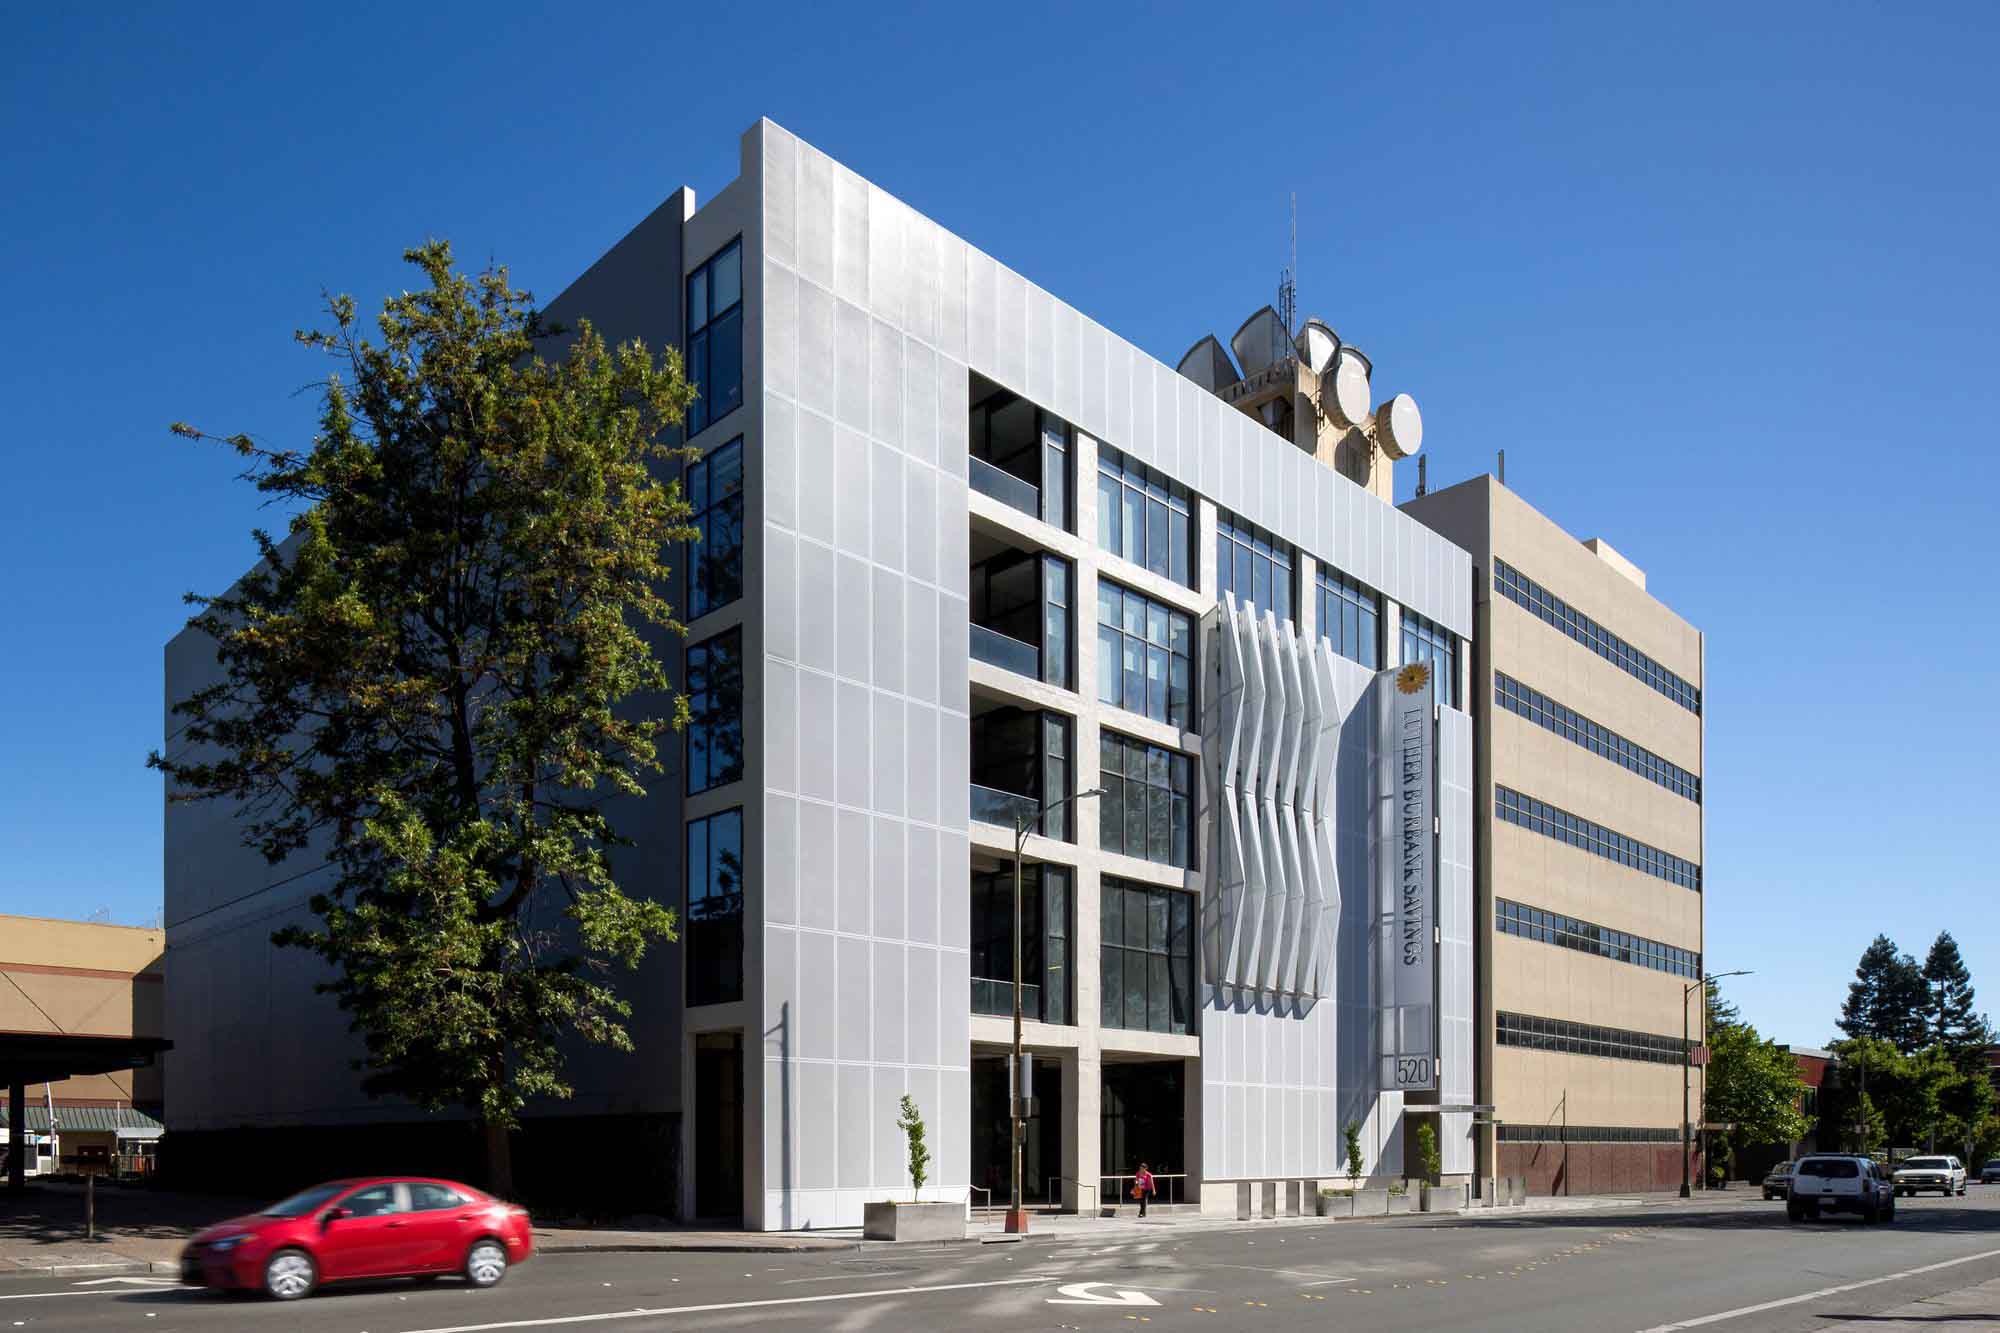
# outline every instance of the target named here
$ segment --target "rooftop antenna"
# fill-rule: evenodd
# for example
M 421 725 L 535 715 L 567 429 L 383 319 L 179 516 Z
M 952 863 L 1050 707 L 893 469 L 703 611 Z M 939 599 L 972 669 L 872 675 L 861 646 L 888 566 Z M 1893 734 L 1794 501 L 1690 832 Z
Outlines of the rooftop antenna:
M 1290 353 L 1290 342 L 1296 331 L 1296 192 L 1291 194 L 1290 263 L 1282 271 L 1278 291 L 1277 312 L 1286 342 L 1285 347 L 1273 347 L 1274 360 Z
M 1427 465 L 1429 454 L 1419 456 L 1418 467 L 1418 477 L 1415 494 L 1420 498 L 1427 493 Z

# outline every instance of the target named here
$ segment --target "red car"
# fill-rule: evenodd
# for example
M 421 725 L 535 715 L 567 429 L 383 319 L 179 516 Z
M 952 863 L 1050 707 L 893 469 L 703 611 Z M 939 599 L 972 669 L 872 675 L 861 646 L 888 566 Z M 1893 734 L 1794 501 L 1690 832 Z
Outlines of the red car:
M 528 1212 L 460 1183 L 438 1179 L 377 1177 L 335 1181 L 308 1189 L 256 1213 L 208 1227 L 193 1238 L 181 1257 L 181 1282 L 215 1289 L 263 1292 L 281 1301 L 305 1297 L 322 1282 L 460 1273 L 475 1287 L 492 1287 L 533 1252 Z

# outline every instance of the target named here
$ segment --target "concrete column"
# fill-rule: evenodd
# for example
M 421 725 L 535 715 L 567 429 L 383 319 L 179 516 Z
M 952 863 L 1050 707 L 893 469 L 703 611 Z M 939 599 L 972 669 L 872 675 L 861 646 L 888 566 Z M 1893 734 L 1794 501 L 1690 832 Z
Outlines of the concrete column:
M 25 1189 L 25 1154 L 27 1150 L 25 1100 L 25 1084 L 16 1081 L 9 1084 L 8 1095 L 10 1126 L 10 1144 L 8 1189 L 14 1193 Z
M 1203 1121 L 1202 1116 L 1202 1064 L 1198 1057 L 1183 1061 L 1183 1169 L 1187 1175 L 1180 1201 L 1197 1205 L 1201 1199 Z
M 1094 1045 L 1087 1049 L 1079 1049 L 1065 1068 L 1065 1093 L 1067 1098 L 1072 1069 L 1075 1082 L 1075 1096 L 1068 1099 L 1069 1113 L 1068 1138 L 1064 1153 L 1065 1171 L 1076 1182 L 1065 1185 L 1065 1204 L 1074 1196 L 1079 1211 L 1090 1213 L 1104 1202 L 1097 1187 L 1101 1170 L 1101 1127 L 1102 1069 L 1100 1056 Z M 1074 1169 L 1070 1168 L 1072 1148 L 1074 1153 Z M 1091 958 L 1097 957 L 1093 942 Z M 1094 991 L 1091 1003 L 1097 1003 Z

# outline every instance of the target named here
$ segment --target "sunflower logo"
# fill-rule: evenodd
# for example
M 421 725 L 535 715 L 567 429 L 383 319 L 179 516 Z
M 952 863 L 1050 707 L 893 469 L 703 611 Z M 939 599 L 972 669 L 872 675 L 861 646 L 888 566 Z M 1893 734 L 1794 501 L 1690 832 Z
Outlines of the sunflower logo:
M 1426 664 L 1412 663 L 1402 667 L 1398 672 L 1396 678 L 1397 689 L 1404 694 L 1415 694 L 1423 689 L 1430 679 L 1430 669 Z

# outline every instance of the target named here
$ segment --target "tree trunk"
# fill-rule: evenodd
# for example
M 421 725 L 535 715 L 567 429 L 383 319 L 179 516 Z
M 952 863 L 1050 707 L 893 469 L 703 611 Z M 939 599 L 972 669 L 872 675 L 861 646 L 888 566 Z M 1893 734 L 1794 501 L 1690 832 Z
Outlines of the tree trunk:
M 502 1199 L 512 1200 L 514 1195 L 514 1182 L 509 1131 L 502 1126 L 486 1125 L 483 1129 L 485 1140 L 487 1167 L 486 1185 L 489 1192 Z

